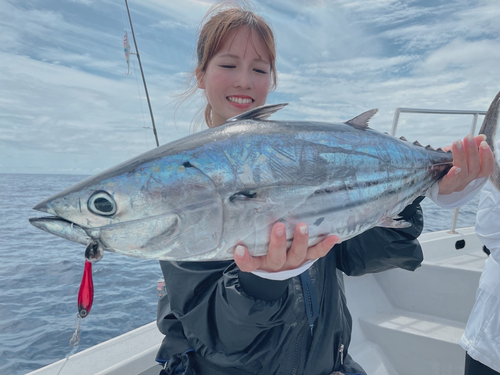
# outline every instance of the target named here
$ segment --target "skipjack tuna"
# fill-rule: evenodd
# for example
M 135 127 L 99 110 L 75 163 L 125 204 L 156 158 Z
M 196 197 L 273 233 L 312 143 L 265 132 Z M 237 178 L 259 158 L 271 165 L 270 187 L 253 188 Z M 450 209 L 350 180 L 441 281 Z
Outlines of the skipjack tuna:
M 95 176 L 86 179 L 38 204 L 35 209 L 55 216 L 29 219 L 33 225 L 50 233 L 87 246 L 87 258 L 100 257 L 103 250 L 136 257 L 163 260 L 205 261 L 231 259 L 235 244 L 245 244 L 254 257 L 267 253 L 271 226 L 278 221 L 284 222 L 287 227 L 287 238 L 291 244 L 295 225 L 302 221 L 308 224 L 310 246 L 331 233 L 347 240 L 375 226 L 399 227 L 408 225 L 396 215 L 445 175 L 452 165 L 452 153 L 415 144 L 370 129 L 367 122 L 377 111 L 372 110 L 344 123 L 268 121 L 268 117 L 286 104 L 259 107 L 230 119 L 224 125 L 188 136 L 145 153 Z M 480 132 L 486 135 L 491 149 L 497 128 L 500 92 L 491 104 Z M 500 186 L 499 167 L 495 165 L 495 186 Z

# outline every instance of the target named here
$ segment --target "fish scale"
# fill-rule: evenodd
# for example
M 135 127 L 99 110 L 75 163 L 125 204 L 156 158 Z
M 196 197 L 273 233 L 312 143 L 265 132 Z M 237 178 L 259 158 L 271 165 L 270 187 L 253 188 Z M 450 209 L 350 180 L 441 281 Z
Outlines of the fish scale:
M 32 224 L 45 231 L 82 244 L 90 244 L 97 249 L 136 257 L 164 260 L 204 261 L 232 259 L 234 245 L 245 244 L 253 256 L 262 255 L 267 252 L 272 225 L 278 221 L 285 223 L 288 243 L 292 241 L 295 227 L 300 221 L 309 224 L 309 244 L 313 245 L 328 235 L 337 235 L 344 241 L 376 226 L 399 227 L 406 225 L 396 217 L 409 203 L 432 187 L 452 166 L 452 154 L 386 135 L 369 128 L 368 121 L 377 111 L 372 110 L 344 123 L 269 121 L 268 116 L 285 106 L 280 104 L 256 108 L 230 119 L 224 125 L 197 133 L 154 149 L 77 184 L 39 203 L 35 209 L 54 216 L 29 219 Z M 489 135 L 488 142 L 492 148 L 498 120 L 499 93 L 488 110 L 481 131 Z

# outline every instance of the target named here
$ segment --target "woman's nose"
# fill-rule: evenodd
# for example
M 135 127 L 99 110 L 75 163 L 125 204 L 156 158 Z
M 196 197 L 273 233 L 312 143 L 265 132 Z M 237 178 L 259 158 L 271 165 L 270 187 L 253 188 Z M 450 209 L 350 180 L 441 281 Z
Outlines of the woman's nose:
M 235 87 L 240 87 L 246 89 L 252 88 L 253 85 L 251 72 L 242 69 L 237 73 L 237 77 L 235 83 Z

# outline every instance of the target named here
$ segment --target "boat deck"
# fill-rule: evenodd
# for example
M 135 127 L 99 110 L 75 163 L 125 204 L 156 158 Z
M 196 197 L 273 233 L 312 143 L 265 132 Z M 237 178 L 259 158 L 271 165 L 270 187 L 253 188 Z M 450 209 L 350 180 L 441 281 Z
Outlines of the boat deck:
M 404 271 L 399 269 L 357 277 L 345 277 L 346 296 L 353 318 L 353 335 L 349 353 L 371 375 L 419 375 L 426 374 L 455 375 L 463 373 L 465 353 L 458 343 L 475 300 L 475 294 L 486 257 L 482 250 L 482 245 L 471 228 L 463 228 L 454 233 L 444 231 L 424 234 L 420 239 L 424 252 L 425 260 L 415 272 Z M 29 374 L 38 375 L 57 374 L 65 362 L 64 367 L 60 374 L 101 375 L 130 374 L 151 375 L 159 373 L 159 367 L 154 360 L 156 352 L 163 337 L 154 322 L 140 328 L 71 356 L 68 361 L 62 360 Z
M 463 228 L 452 234 L 446 231 L 424 234 L 420 239 L 424 252 L 424 261 L 421 267 L 413 272 L 404 271 L 399 269 L 362 277 L 357 280 L 346 276 L 346 293 L 353 318 L 358 323 L 353 328 L 353 338 L 350 353 L 361 364 L 370 375 L 406 375 L 429 374 L 451 375 L 464 374 L 465 353 L 458 343 L 462 335 L 470 312 L 474 303 L 476 291 L 487 255 L 482 251 L 482 245 L 472 228 Z M 369 354 L 369 348 L 375 348 L 381 355 Z

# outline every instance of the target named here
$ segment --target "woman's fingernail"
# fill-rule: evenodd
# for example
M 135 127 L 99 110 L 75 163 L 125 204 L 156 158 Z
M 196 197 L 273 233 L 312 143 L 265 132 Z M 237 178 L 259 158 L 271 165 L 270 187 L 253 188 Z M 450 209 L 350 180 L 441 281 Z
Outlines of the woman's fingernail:
M 481 148 L 486 149 L 488 148 L 488 145 L 486 141 L 482 141 L 480 144 Z
M 461 168 L 457 168 L 455 171 L 455 174 L 459 174 L 461 170 Z
M 462 142 L 459 140 L 460 141 L 456 141 L 455 144 L 458 149 L 462 149 Z
M 243 246 L 239 245 L 237 245 L 235 249 L 235 252 L 239 257 L 243 257 L 245 254 L 245 250 Z
M 284 226 L 280 226 L 275 230 L 275 234 L 279 237 L 282 237 L 284 234 L 285 230 Z
M 299 226 L 299 232 L 303 235 L 307 234 L 308 232 L 308 226 L 306 225 L 303 225 Z

